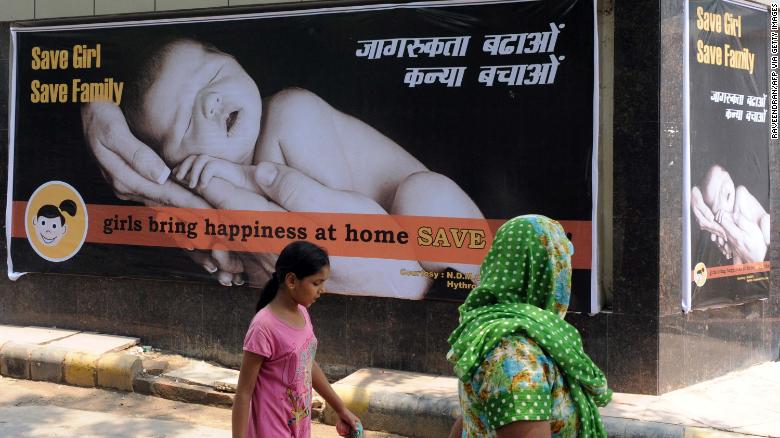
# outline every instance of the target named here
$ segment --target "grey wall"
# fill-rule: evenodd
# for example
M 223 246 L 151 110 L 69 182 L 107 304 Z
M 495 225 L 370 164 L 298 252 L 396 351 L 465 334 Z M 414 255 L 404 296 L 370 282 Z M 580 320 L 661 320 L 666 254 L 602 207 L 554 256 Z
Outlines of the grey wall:
M 0 275 L 0 324 L 34 324 L 139 336 L 145 344 L 237 367 L 240 360 L 241 344 L 248 322 L 252 316 L 257 290 L 191 283 L 31 274 L 13 282 Z M 331 376 L 339 377 L 358 368 L 371 366 L 450 375 L 451 368 L 444 358 L 448 348 L 446 338 L 457 324 L 457 304 L 431 301 L 419 302 L 391 299 L 350 297 L 330 295 L 320 300 L 311 310 L 320 344 L 318 359 Z M 586 347 L 608 374 L 609 355 L 607 331 L 608 314 L 593 317 L 571 314 L 574 323 L 583 331 Z M 3 147 L 0 162 L 0 172 L 7 172 L 8 23 L 0 24 L 3 48 L 0 57 L 2 104 L 0 111 L 0 143 Z M 0 261 L 5 262 L 5 242 L 3 238 Z M 5 196 L 5 173 L 1 179 Z M 620 365 L 619 357 L 611 361 Z M 623 389 L 640 390 L 638 386 Z M 625 382 L 637 382 L 632 377 Z
M 0 21 L 11 21 L 71 17 L 80 17 L 98 15 L 180 10 L 199 8 L 211 8 L 278 3 L 284 3 L 284 1 L 274 0 L 0 0 Z M 310 0 L 286 0 L 290 3 L 308 1 Z
M 680 313 L 681 255 L 679 243 L 682 239 L 682 209 L 681 190 L 682 184 L 683 108 L 681 99 L 683 83 L 684 0 L 661 0 L 660 38 L 660 125 L 658 129 L 660 158 L 658 163 L 659 183 L 660 238 L 659 242 L 660 264 L 658 325 L 659 329 L 659 392 L 665 392 L 705 380 L 763 361 L 776 360 L 780 357 L 780 292 L 777 288 L 780 268 L 777 240 L 780 235 L 780 219 L 778 182 L 780 178 L 780 157 L 777 153 L 778 140 L 770 140 L 770 213 L 772 217 L 772 232 L 769 256 L 772 265 L 769 299 L 726 308 L 692 312 L 686 315 Z

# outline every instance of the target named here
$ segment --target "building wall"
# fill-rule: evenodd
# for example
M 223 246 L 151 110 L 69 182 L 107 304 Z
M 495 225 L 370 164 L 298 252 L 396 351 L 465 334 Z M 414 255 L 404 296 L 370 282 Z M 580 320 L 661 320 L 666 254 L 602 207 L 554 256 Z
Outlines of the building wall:
M 236 367 L 240 365 L 243 336 L 252 315 L 259 290 L 249 288 L 228 288 L 210 284 L 38 274 L 28 274 L 13 282 L 0 275 L 0 324 L 44 325 L 141 337 L 143 343 L 168 350 Z M 319 342 L 318 360 L 331 377 L 341 377 L 359 368 L 370 366 L 451 375 L 451 366 L 446 362 L 447 338 L 457 324 L 459 303 L 435 301 L 413 301 L 383 298 L 326 295 L 310 310 Z M 186 14 L 199 13 L 192 8 L 219 8 L 274 3 L 279 1 L 215 0 L 138 0 L 134 1 L 84 0 L 0 0 L 0 29 L 2 49 L 0 55 L 0 141 L 3 147 L 0 162 L 3 201 L 6 196 L 8 112 L 9 21 L 98 16 L 107 20 L 123 17 L 115 14 L 140 13 L 145 18 L 171 14 L 173 10 Z M 606 367 L 606 338 L 599 338 L 598 361 Z M 0 258 L 4 263 L 6 256 L 6 241 L 2 239 Z M 582 325 L 590 327 L 591 318 L 582 316 Z M 594 319 L 607 320 L 602 315 Z M 611 87 L 608 81 L 603 90 Z
M 658 130 L 660 158 L 658 162 L 660 227 L 659 252 L 659 302 L 658 321 L 659 333 L 658 388 L 661 393 L 709 379 L 764 361 L 780 359 L 780 292 L 777 288 L 780 268 L 777 240 L 780 236 L 779 207 L 780 156 L 777 152 L 778 140 L 770 140 L 769 150 L 770 164 L 770 212 L 772 219 L 769 258 L 772 264 L 769 299 L 720 309 L 698 310 L 685 314 L 680 313 L 680 294 L 682 255 L 679 247 L 682 237 L 682 192 L 683 103 L 681 98 L 683 91 L 684 0 L 662 0 L 659 24 L 661 33 L 659 105 L 660 119 Z M 770 4 L 769 0 L 762 0 L 757 3 Z
M 12 21 L 55 18 L 95 16 L 115 14 L 155 12 L 203 8 L 217 8 L 221 7 L 254 5 L 276 3 L 284 3 L 277 0 L 0 0 L 0 21 Z M 299 0 L 296 2 L 301 2 L 309 0 Z
M 680 314 L 681 157 L 681 34 L 679 9 L 683 0 L 640 1 L 632 0 L 599 0 L 599 16 L 601 97 L 600 112 L 600 200 L 603 285 L 611 300 L 610 310 L 594 316 L 571 314 L 567 317 L 582 333 L 586 350 L 606 373 L 612 387 L 617 391 L 656 394 L 755 363 L 777 358 L 780 345 L 780 295 L 774 285 L 770 300 L 713 311 Z M 142 343 L 238 368 L 243 337 L 259 291 L 248 288 L 227 288 L 210 284 L 32 274 L 13 282 L 0 275 L 0 324 L 43 325 L 142 337 Z M 360 367 L 370 366 L 450 375 L 451 369 L 445 359 L 447 337 L 457 323 L 457 303 L 327 295 L 311 309 L 320 347 L 317 358 L 331 377 L 340 377 Z M 242 6 L 272 1 L 206 0 L 0 0 L 0 21 L 147 12 L 147 17 L 177 9 Z M 0 192 L 6 201 L 9 23 L 0 23 Z M 771 248 L 772 284 L 776 285 L 780 260 L 776 245 Z M 772 181 L 780 181 L 780 158 L 772 152 Z M 780 217 L 777 207 L 778 191 L 773 188 L 771 211 L 776 222 Z M 6 261 L 5 239 L 0 239 L 0 263 Z

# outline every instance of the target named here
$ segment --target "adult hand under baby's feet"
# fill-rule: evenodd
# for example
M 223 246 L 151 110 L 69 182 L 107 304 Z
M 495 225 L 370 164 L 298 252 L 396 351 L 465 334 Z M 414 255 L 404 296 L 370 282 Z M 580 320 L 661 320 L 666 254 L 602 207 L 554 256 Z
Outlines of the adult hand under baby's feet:
M 240 258 L 236 255 L 229 252 L 215 249 L 210 251 L 206 250 L 192 250 L 187 252 L 190 258 L 204 269 L 223 286 L 240 286 L 244 284 L 244 265 Z
M 721 253 L 729 260 L 732 258 L 732 253 L 730 245 L 727 239 L 715 234 L 711 234 L 710 237 L 712 242 L 715 243 Z

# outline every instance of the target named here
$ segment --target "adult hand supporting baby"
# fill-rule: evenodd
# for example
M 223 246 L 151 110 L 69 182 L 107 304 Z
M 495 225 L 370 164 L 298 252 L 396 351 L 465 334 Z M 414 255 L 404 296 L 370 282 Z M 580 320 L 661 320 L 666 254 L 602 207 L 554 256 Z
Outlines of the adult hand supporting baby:
M 170 170 L 156 153 L 132 134 L 120 109 L 114 104 L 107 102 L 93 102 L 82 106 L 82 125 L 85 138 L 104 175 L 111 184 L 117 196 L 121 199 L 172 205 L 180 205 L 194 202 L 195 195 L 180 187 L 181 192 L 171 188 L 163 188 L 170 174 Z
M 170 170 L 156 153 L 132 134 L 124 116 L 117 106 L 108 102 L 93 102 L 82 106 L 82 128 L 87 143 L 99 166 L 102 173 L 113 189 L 118 198 L 142 203 L 148 206 L 165 205 L 184 208 L 213 208 L 205 200 L 169 179 Z M 215 250 L 210 252 L 187 251 L 188 255 L 210 273 L 214 275 L 222 284 L 241 283 L 240 274 L 243 270 L 239 259 L 223 251 Z
M 701 230 L 708 231 L 711 235 L 711 239 L 718 247 L 721 252 L 727 259 L 731 259 L 732 255 L 726 236 L 726 233 L 722 226 L 715 220 L 715 216 L 709 206 L 705 203 L 701 192 L 699 188 L 694 186 L 691 191 L 691 204 L 692 210 Z
M 332 189 L 297 170 L 281 164 L 266 162 L 261 162 L 256 166 L 255 175 L 255 181 L 260 188 L 269 198 L 285 210 L 300 212 L 360 213 L 361 214 L 388 214 L 378 203 L 364 195 L 350 191 Z

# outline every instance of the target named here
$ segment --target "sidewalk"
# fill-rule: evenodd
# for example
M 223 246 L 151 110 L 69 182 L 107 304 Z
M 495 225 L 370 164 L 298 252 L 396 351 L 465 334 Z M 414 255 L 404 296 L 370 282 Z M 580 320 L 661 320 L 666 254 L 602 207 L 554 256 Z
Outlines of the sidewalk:
M 130 438 L 139 436 L 177 438 L 197 437 L 202 438 L 229 438 L 229 431 L 207 427 L 191 425 L 185 422 L 168 421 L 140 418 L 125 418 L 106 413 L 76 410 L 49 406 L 26 406 L 18 407 L 0 408 L 0 429 L 5 437 L 41 436 L 58 437 L 74 437 L 81 436 L 96 437 L 103 436 L 117 438 Z
M 35 327 L 0 326 L 0 374 L 16 378 L 51 381 L 79 386 L 112 388 L 175 400 L 226 407 L 231 406 L 238 372 L 181 356 L 164 354 L 138 345 L 139 339 Z M 609 437 L 663 437 L 678 438 L 753 436 L 780 437 L 780 361 L 763 364 L 660 396 L 650 396 L 617 393 L 611 404 L 601 410 Z M 445 437 L 454 418 L 458 414 L 457 383 L 454 378 L 389 370 L 363 369 L 335 383 L 333 387 L 360 418 L 367 429 L 423 438 Z M 332 424 L 335 415 L 315 396 L 312 415 L 315 421 Z
M 626 436 L 632 435 L 631 431 L 641 428 L 648 431 L 648 424 L 667 436 L 704 437 L 727 437 L 740 435 L 780 437 L 780 362 L 767 362 L 714 379 L 658 396 L 652 396 L 618 393 L 613 398 L 613 402 L 601 411 L 606 423 L 614 422 L 613 426 L 626 427 Z

